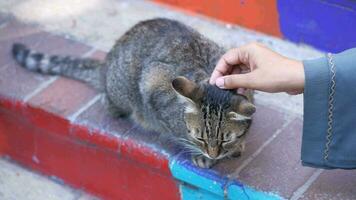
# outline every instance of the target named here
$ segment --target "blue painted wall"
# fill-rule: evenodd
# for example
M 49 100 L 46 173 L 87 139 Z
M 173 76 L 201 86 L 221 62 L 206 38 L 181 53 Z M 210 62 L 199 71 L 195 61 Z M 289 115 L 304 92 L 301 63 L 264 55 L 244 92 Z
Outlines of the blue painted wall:
M 356 0 L 278 0 L 278 8 L 281 31 L 284 37 L 295 42 L 309 44 L 323 50 L 336 53 L 346 49 L 356 47 Z

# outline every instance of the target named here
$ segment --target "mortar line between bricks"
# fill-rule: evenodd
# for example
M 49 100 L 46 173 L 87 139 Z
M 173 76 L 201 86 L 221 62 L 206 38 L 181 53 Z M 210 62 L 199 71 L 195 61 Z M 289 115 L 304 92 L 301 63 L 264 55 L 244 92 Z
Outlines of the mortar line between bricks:
M 80 108 L 74 113 L 67 118 L 72 122 L 74 122 L 79 115 L 81 114 L 90 107 L 94 104 L 101 98 L 103 94 L 98 94 Z
M 58 79 L 58 76 L 54 76 L 56 77 L 52 77 L 48 80 L 42 83 L 34 90 L 29 94 L 25 96 L 23 101 L 26 103 L 27 102 L 33 97 L 40 93 L 40 92 L 46 88 Z
M 293 118 L 284 123 L 282 127 L 275 132 L 277 133 L 275 133 L 265 142 L 250 156 L 231 174 L 230 173 L 229 177 L 234 178 L 238 177 L 241 171 L 257 157 L 262 151 L 265 148 L 285 129 L 295 118 L 294 116 Z
M 93 47 L 92 49 L 82 55 L 81 58 L 87 58 L 94 54 L 97 50 L 97 48 Z
M 312 174 L 304 184 L 295 191 L 290 199 L 291 200 L 297 200 L 303 196 L 303 195 L 309 188 L 312 184 L 320 175 L 324 170 L 322 169 L 318 169 Z
M 56 77 L 51 77 L 49 80 L 42 83 L 33 91 L 29 94 L 25 96 L 23 101 L 26 103 L 27 102 L 33 97 L 40 93 L 40 92 L 46 88 L 60 77 L 58 76 L 54 76 Z M 97 49 L 95 48 L 91 48 L 90 50 L 85 53 L 81 56 L 79 57 L 83 58 L 86 58 L 92 55 Z

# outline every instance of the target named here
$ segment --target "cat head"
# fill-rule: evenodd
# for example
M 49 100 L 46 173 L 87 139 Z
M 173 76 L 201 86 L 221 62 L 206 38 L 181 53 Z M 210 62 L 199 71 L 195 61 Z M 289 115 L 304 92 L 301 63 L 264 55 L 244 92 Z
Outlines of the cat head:
M 184 120 L 188 131 L 187 135 L 189 146 L 197 152 L 202 154 L 211 159 L 219 159 L 232 154 L 238 149 L 242 150 L 245 135 L 251 123 L 251 116 L 255 111 L 255 106 L 247 100 L 246 96 L 238 94 L 230 90 L 224 90 L 206 83 L 199 85 L 191 81 L 184 77 L 178 77 L 172 81 L 172 86 L 180 98 L 185 103 Z

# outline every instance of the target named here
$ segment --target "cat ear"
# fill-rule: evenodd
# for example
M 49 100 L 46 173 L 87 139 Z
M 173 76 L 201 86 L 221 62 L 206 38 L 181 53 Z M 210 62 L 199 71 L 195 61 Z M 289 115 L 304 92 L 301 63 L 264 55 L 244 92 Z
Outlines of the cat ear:
M 202 96 L 202 92 L 199 86 L 195 83 L 182 76 L 179 76 L 172 81 L 172 85 L 173 89 L 181 95 L 187 98 L 197 104 Z
M 241 113 L 240 114 L 248 117 L 252 115 L 256 110 L 255 106 L 244 97 L 241 95 L 237 95 L 232 98 L 232 103 L 233 111 L 234 109 L 237 113 Z
M 242 121 L 249 120 L 252 118 L 250 117 L 249 117 L 239 114 L 235 112 L 229 112 L 228 114 L 228 118 L 231 120 L 238 121 Z

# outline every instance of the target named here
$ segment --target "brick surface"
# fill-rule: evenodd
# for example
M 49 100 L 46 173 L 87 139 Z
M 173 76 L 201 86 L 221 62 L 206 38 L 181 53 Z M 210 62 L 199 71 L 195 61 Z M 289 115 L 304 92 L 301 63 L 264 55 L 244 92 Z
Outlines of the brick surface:
M 32 34 L 36 34 L 40 31 L 32 27 L 21 24 L 17 22 L 12 18 L 8 17 L 9 18 L 2 18 L 3 20 L 2 26 L 0 29 L 0 95 L 17 98 L 23 98 L 29 93 L 33 90 L 42 82 L 49 78 L 38 75 L 33 75 L 20 67 L 16 65 L 10 54 L 11 48 L 14 41 L 18 41 L 25 42 L 30 45 L 34 45 L 34 41 L 30 39 Z
M 10 54 L 12 44 L 15 42 L 22 42 L 29 45 L 34 46 L 36 46 L 36 41 L 30 39 L 26 39 L 34 35 L 41 33 L 41 32 L 38 28 L 20 23 L 13 18 L 8 16 L 6 16 L 3 20 L 2 26 L 0 29 L 0 53 L 1 57 L 0 64 L 1 68 L 0 69 L 5 65 L 13 63 L 13 60 Z
M 37 88 L 40 84 L 49 79 L 49 76 L 45 76 L 30 72 L 22 68 L 15 63 L 10 53 L 12 44 L 15 42 L 21 42 L 36 50 L 51 54 L 70 55 L 74 55 L 79 56 L 91 49 L 89 47 L 70 40 L 65 39 L 59 36 L 55 36 L 49 33 L 40 31 L 38 28 L 21 23 L 10 17 L 4 19 L 3 25 L 0 29 L 0 95 L 19 99 L 23 99 L 27 95 Z
M 20 42 L 25 44 L 32 48 L 32 49 L 40 51 L 51 54 L 68 55 L 80 55 L 88 51 L 91 48 L 82 44 L 78 46 L 78 42 L 72 40 L 66 39 L 62 36 L 57 36 L 47 32 L 42 31 L 42 30 L 35 26 L 26 24 L 19 22 L 12 18 L 11 17 L 6 26 L 0 29 L 0 42 L 8 46 L 1 45 L 1 53 L 5 53 L 11 49 L 11 45 L 15 42 Z
M 160 149 L 168 153 L 173 154 L 179 150 L 178 144 L 173 140 L 169 139 L 168 135 L 162 134 L 156 132 L 150 131 L 145 130 L 137 124 L 133 122 L 127 118 L 123 118 L 115 117 L 109 113 L 106 102 L 104 98 L 102 98 L 95 103 L 80 115 L 78 117 L 75 122 L 76 123 L 89 126 L 89 128 L 94 128 L 104 132 L 117 135 L 121 137 L 133 139 L 141 144 L 146 144 L 152 147 L 157 150 Z
M 6 14 L 0 13 L 0 29 L 6 25 L 10 19 L 10 16 Z
M 304 200 L 352 200 L 356 199 L 356 194 L 355 190 L 356 186 L 356 172 L 351 170 L 332 170 L 328 171 L 323 171 L 319 178 L 313 182 L 313 183 L 301 199 Z
M 107 53 L 103 51 L 98 50 L 94 52 L 90 57 L 95 59 L 102 60 L 102 61 L 105 60 Z
M 0 71 L 0 96 L 4 96 L 18 99 L 22 99 L 27 95 L 37 88 L 40 84 L 48 79 L 48 78 L 40 76 L 41 75 L 33 75 L 28 72 L 24 69 L 18 66 L 10 65 Z M 0 60 L 2 59 L 2 55 L 0 55 Z
M 126 136 L 140 142 L 140 143 L 144 143 L 153 148 L 157 150 L 162 151 L 171 155 L 175 155 L 177 153 L 182 149 L 178 142 L 177 143 L 177 139 L 173 137 L 168 137 L 171 136 L 167 133 L 159 133 L 157 132 L 144 130 L 143 128 L 136 124 L 133 128 L 128 131 L 125 135 Z
M 274 110 L 265 106 L 257 105 L 257 110 L 253 118 L 253 123 L 249 131 L 248 135 L 246 139 L 246 148 L 244 152 L 241 157 L 237 158 L 233 158 L 224 160 L 218 163 L 214 168 L 223 173 L 224 174 L 231 174 L 248 158 L 265 142 L 278 130 L 280 129 L 287 120 L 289 116 L 288 116 L 277 110 Z
M 80 115 L 78 117 L 75 122 L 81 124 L 89 126 L 89 128 L 93 128 L 110 133 L 120 135 L 122 135 L 128 131 L 133 125 L 134 124 L 127 119 L 119 118 L 115 117 L 111 114 L 109 112 L 104 98 L 103 98 L 99 100 Z
M 27 45 L 32 49 L 46 53 L 50 54 L 67 55 L 74 55 L 79 56 L 91 49 L 87 46 L 71 40 L 65 39 L 64 37 L 58 36 L 42 31 L 37 27 L 19 22 L 12 18 L 10 18 L 4 26 L 0 30 L 0 55 L 7 59 L 1 59 L 0 66 L 8 65 L 13 63 L 13 60 L 10 54 L 12 45 L 13 43 L 18 42 L 23 43 Z
M 61 77 L 52 84 L 43 90 L 37 95 L 28 101 L 32 106 L 39 107 L 53 113 L 57 114 L 61 116 L 66 117 L 74 113 L 81 107 L 97 95 L 96 91 L 83 83 L 73 80 Z
M 290 197 L 296 189 L 297 190 L 311 176 L 315 169 L 301 166 L 300 157 L 302 125 L 302 121 L 298 118 L 296 118 L 283 130 L 280 135 L 276 138 L 248 165 L 241 172 L 239 178 L 240 181 L 261 190 L 274 192 L 286 198 Z

